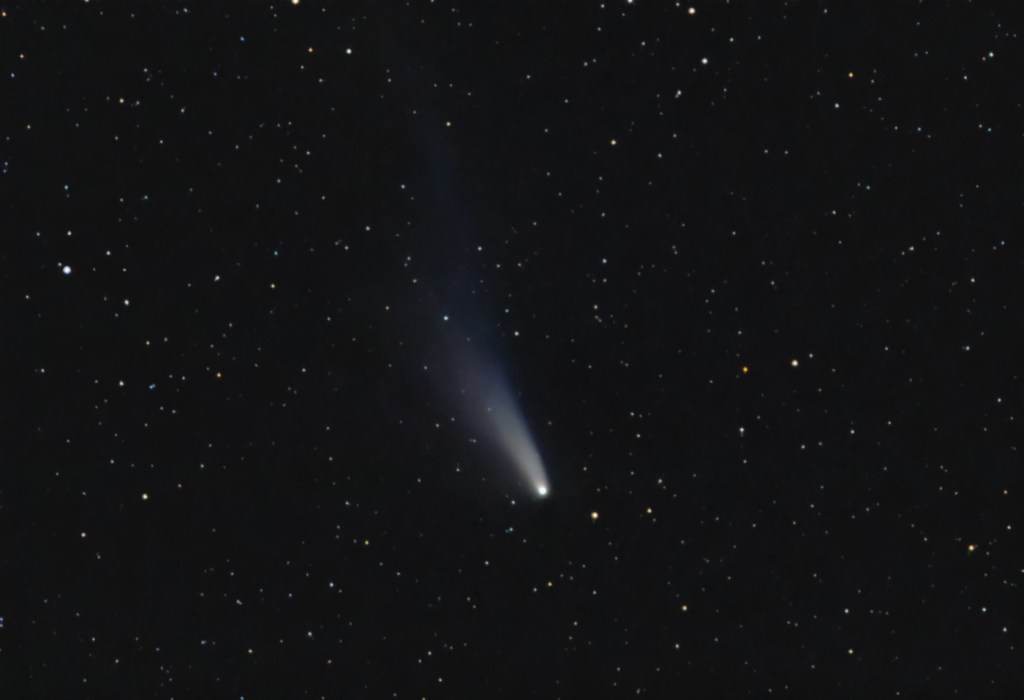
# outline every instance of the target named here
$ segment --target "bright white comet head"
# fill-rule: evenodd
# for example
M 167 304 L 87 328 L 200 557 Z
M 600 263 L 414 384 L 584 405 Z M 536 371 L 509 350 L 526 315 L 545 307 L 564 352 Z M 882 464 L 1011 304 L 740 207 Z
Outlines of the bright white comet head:
M 542 460 L 524 419 L 507 388 L 502 383 L 496 383 L 489 388 L 488 396 L 484 396 L 486 416 L 491 431 L 502 450 L 517 468 L 522 476 L 536 491 L 541 496 L 546 496 L 549 491 L 548 481 Z
M 473 358 L 465 357 L 462 367 L 465 384 L 464 395 L 470 400 L 471 414 L 476 422 L 493 438 L 496 444 L 533 490 L 541 497 L 548 496 L 550 489 L 549 482 L 541 457 L 524 418 L 512 394 L 503 378 L 493 365 L 484 364 Z

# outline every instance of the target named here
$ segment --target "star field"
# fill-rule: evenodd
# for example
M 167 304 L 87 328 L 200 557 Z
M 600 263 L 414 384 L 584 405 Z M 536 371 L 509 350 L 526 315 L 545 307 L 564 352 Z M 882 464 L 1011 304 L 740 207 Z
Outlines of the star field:
M 1024 688 L 1020 542 L 1021 290 L 1021 22 L 1009 5 L 952 3 L 400 2 L 107 3 L 0 3 L 0 287 L 2 291 L 0 696 L 14 698 L 218 698 L 1017 697 Z

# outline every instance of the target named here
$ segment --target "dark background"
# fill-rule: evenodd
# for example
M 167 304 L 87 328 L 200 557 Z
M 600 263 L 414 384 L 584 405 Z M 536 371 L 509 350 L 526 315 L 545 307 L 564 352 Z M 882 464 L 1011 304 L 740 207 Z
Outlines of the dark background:
M 430 698 L 1019 696 L 1023 692 L 1019 430 L 1024 122 L 1020 15 L 1007 3 L 749 3 L 593 2 L 299 3 L 10 3 L 0 6 L 0 567 L 0 698 Z M 552 494 L 541 500 L 459 415 L 450 348 L 468 338 L 497 357 L 548 466 Z

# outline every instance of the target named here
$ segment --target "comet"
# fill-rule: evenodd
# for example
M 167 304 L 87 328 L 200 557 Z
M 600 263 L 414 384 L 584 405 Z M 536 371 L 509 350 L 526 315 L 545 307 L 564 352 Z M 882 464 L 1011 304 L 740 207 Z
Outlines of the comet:
M 550 490 L 548 478 L 541 456 L 520 409 L 505 384 L 489 387 L 486 406 L 486 419 L 492 436 L 500 449 L 519 472 L 522 477 L 541 498 L 547 496 Z
M 536 495 L 543 498 L 550 494 L 550 482 L 538 448 L 516 399 L 497 363 L 483 360 L 475 353 L 462 352 L 458 362 L 462 396 L 466 401 L 466 414 L 471 422 L 487 435 L 509 464 Z

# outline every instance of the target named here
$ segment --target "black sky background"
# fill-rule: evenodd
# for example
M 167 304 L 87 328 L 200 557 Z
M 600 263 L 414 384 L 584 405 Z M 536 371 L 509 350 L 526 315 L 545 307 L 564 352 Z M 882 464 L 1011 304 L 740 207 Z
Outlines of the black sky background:
M 484 3 L 19 3 L 0 5 L 0 301 L 3 449 L 0 453 L 0 698 L 421 698 L 532 697 L 1016 697 L 1021 691 L 1020 451 L 1022 121 L 1020 21 L 1011 4 L 715 3 Z M 499 361 L 548 467 L 552 494 L 539 500 L 459 414 L 451 347 L 467 340 Z

